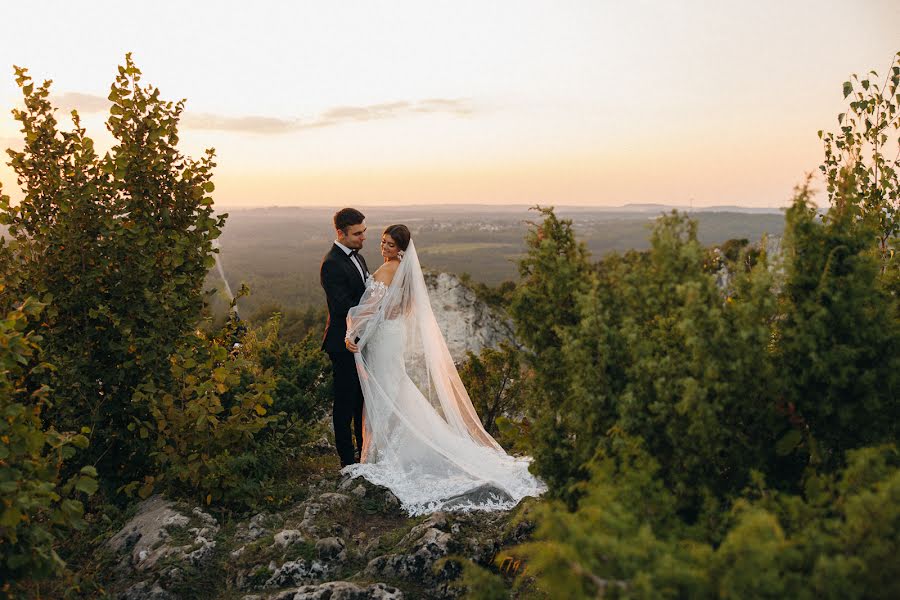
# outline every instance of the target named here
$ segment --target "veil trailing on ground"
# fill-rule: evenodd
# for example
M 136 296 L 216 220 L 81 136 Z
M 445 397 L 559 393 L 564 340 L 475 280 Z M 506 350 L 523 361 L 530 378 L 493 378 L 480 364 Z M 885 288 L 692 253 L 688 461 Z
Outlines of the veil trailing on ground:
M 370 278 L 360 304 L 349 311 L 347 319 L 347 338 L 356 339 L 359 350 L 355 357 L 364 397 L 364 440 L 361 463 L 347 466 L 342 472 L 364 477 L 393 491 L 407 511 L 414 514 L 446 509 L 506 509 L 516 504 L 522 497 L 538 495 L 547 488 L 528 472 L 529 459 L 509 456 L 485 430 L 462 383 L 433 313 L 414 243 L 410 241 L 390 286 Z

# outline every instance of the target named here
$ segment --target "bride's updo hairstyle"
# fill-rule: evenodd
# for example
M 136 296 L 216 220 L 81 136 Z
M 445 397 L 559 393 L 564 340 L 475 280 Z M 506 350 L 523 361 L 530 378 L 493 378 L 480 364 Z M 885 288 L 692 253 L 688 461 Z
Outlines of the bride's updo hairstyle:
M 402 251 L 406 251 L 407 248 L 411 239 L 411 233 L 407 226 L 400 224 L 394 224 L 396 225 L 391 225 L 386 228 L 383 233 L 389 235 L 392 239 Z

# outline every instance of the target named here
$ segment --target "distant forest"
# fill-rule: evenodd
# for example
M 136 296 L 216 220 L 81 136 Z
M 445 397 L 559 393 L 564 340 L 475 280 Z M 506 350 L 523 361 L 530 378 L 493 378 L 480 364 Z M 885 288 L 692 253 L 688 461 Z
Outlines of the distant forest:
M 242 316 L 256 321 L 275 310 L 294 315 L 283 324 L 289 328 L 300 312 L 315 320 L 325 301 L 318 280 L 319 265 L 333 238 L 331 223 L 332 210 L 321 208 L 261 208 L 231 210 L 220 240 L 220 258 L 230 286 L 235 291 L 244 283 L 250 288 L 250 295 L 239 299 L 238 306 Z M 493 286 L 507 280 L 516 281 L 518 277 L 516 262 L 526 251 L 524 238 L 529 222 L 537 216 L 526 207 L 441 206 L 437 207 L 412 206 L 383 208 L 362 208 L 367 216 L 369 236 L 362 253 L 372 270 L 380 263 L 379 243 L 381 231 L 389 224 L 403 222 L 411 228 L 424 268 L 431 270 L 469 275 L 473 281 Z M 585 241 L 595 261 L 612 252 L 649 248 L 650 224 L 668 207 L 643 205 L 630 209 L 559 208 L 556 213 L 572 220 L 579 239 Z M 692 215 L 699 221 L 699 240 L 705 245 L 720 244 L 730 239 L 757 241 L 765 234 L 781 236 L 785 218 L 781 212 L 740 212 L 697 211 Z M 223 288 L 217 271 L 211 271 L 208 285 Z M 224 304 L 221 297 L 213 302 L 220 307 Z

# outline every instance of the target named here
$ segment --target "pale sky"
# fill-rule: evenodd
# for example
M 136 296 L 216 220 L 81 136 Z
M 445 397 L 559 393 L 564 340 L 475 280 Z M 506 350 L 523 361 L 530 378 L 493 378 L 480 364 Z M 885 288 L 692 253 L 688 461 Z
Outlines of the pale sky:
M 111 143 L 103 125 L 110 85 L 128 50 L 145 76 L 168 99 L 188 99 L 182 126 L 182 151 L 197 158 L 209 146 L 217 150 L 216 206 L 425 204 L 434 203 L 617 205 L 634 202 L 709 205 L 783 206 L 794 186 L 822 160 L 818 129 L 837 129 L 836 115 L 844 110 L 840 84 L 852 73 L 885 72 L 900 44 L 900 1 L 726 1 L 400 1 L 239 2 L 3 1 L 0 37 L 0 147 L 22 145 L 10 111 L 20 100 L 11 65 L 27 66 L 35 80 L 51 79 L 59 108 L 78 107 L 89 132 L 101 148 Z M 16 198 L 15 176 L 5 164 L 0 169 L 4 191 Z

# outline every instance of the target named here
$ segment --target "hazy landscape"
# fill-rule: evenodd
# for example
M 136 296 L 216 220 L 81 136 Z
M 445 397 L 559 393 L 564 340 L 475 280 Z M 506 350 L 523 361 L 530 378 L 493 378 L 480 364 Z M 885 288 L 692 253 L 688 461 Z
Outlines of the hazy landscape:
M 324 307 L 324 296 L 318 281 L 318 271 L 321 259 L 334 237 L 331 220 L 334 208 L 273 207 L 269 208 L 229 210 L 226 225 L 220 240 L 220 257 L 231 288 L 236 290 L 245 282 L 252 293 L 238 302 L 245 317 L 277 305 L 286 310 Z M 464 206 L 443 206 L 360 207 L 366 215 L 369 233 L 363 253 L 372 271 L 380 262 L 379 246 L 380 233 L 386 225 L 403 222 L 411 228 L 423 266 L 427 269 L 470 275 L 473 280 L 491 285 L 518 278 L 516 261 L 525 251 L 524 233 L 535 213 L 525 206 Z M 676 207 L 653 204 L 636 204 L 613 208 L 591 207 L 557 207 L 557 214 L 572 220 L 579 239 L 585 241 L 593 257 L 599 259 L 608 253 L 648 248 L 649 225 L 659 215 Z M 732 238 L 746 238 L 755 242 L 764 234 L 781 235 L 784 225 L 783 213 L 777 209 L 758 209 L 724 206 L 695 209 L 691 213 L 699 222 L 699 240 L 706 245 L 718 244 Z M 218 283 L 218 276 L 211 276 L 211 284 Z

